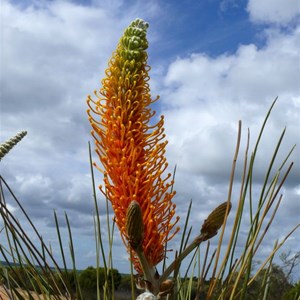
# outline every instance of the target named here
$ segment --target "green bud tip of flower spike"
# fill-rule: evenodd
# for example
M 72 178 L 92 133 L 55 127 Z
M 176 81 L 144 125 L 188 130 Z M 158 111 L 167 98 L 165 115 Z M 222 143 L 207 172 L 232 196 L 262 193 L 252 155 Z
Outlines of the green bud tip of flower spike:
M 148 42 L 146 38 L 146 33 L 149 26 L 146 22 L 140 19 L 136 19 L 127 27 L 120 41 L 121 47 L 117 51 L 120 56 L 121 57 L 126 60 L 138 62 L 142 62 L 147 58 L 147 54 L 146 50 L 148 47 Z

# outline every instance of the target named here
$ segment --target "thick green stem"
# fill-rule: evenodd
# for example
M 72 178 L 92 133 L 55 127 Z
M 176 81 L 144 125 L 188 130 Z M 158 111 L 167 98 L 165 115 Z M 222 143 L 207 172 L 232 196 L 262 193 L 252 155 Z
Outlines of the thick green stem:
M 141 246 L 139 246 L 135 251 L 139 259 L 142 269 L 145 279 L 146 280 L 152 284 L 149 287 L 146 283 L 146 290 L 156 295 L 158 294 L 159 290 L 159 283 L 155 276 L 156 271 L 153 265 L 152 267 L 147 260 Z

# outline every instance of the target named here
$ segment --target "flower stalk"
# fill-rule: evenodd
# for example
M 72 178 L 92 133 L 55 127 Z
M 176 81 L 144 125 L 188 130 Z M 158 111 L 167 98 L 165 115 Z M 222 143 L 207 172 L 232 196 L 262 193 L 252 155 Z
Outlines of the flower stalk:
M 208 240 L 215 236 L 224 223 L 230 211 L 231 207 L 231 202 L 224 202 L 212 211 L 204 222 L 202 226 L 200 234 L 193 240 L 193 242 L 188 245 L 182 252 L 169 266 L 164 272 L 160 278 L 160 283 L 164 282 L 170 275 L 174 270 L 177 264 L 181 263 L 185 258 L 187 256 L 203 242 Z
M 150 106 L 159 98 L 151 99 L 148 73 L 150 68 L 147 64 L 147 52 L 148 42 L 146 36 L 148 24 L 142 20 L 138 19 L 131 23 L 122 36 L 116 50 L 113 54 L 106 71 L 106 77 L 102 81 L 102 88 L 94 92 L 96 100 L 89 96 L 87 102 L 89 107 L 88 113 L 96 148 L 102 167 L 95 165 L 104 175 L 104 186 L 99 188 L 111 203 L 115 216 L 115 220 L 127 249 L 131 254 L 131 259 L 135 269 L 139 274 L 143 274 L 155 287 L 155 266 L 165 258 L 165 245 L 180 230 L 175 226 L 180 218 L 175 216 L 175 205 L 172 201 L 176 191 L 169 191 L 174 182 L 170 174 L 164 175 L 168 165 L 165 156 L 167 142 L 164 133 L 164 116 L 160 117 L 157 123 L 153 125 L 153 119 L 156 113 Z M 131 216 L 138 214 L 138 221 Z M 142 225 L 137 228 L 136 224 Z

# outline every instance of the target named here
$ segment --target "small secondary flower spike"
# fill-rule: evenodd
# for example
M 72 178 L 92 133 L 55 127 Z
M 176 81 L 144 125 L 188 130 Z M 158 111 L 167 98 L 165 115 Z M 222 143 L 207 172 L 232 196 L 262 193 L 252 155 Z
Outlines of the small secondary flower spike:
M 88 113 L 90 122 L 93 129 L 92 134 L 95 140 L 96 150 L 104 169 L 99 168 L 104 174 L 105 187 L 99 187 L 111 202 L 115 215 L 115 220 L 128 251 L 133 238 L 128 236 L 126 229 L 126 214 L 131 202 L 135 201 L 140 206 L 143 223 L 143 232 L 141 246 L 149 265 L 154 266 L 160 262 L 165 256 L 165 243 L 171 239 L 178 230 L 175 226 L 179 218 L 174 218 L 175 206 L 172 201 L 175 192 L 169 192 L 169 188 L 173 183 L 171 179 L 171 174 L 163 174 L 168 165 L 165 156 L 166 144 L 164 130 L 164 120 L 163 115 L 156 124 L 150 124 L 151 118 L 156 114 L 149 106 L 158 99 L 151 99 L 148 73 L 150 68 L 147 64 L 147 52 L 148 44 L 146 36 L 148 24 L 141 19 L 137 19 L 131 23 L 122 36 L 116 50 L 110 60 L 106 72 L 106 77 L 102 81 L 102 88 L 94 93 L 97 99 L 93 99 L 89 96 L 87 101 L 89 108 Z M 135 251 L 131 253 L 135 269 L 139 272 L 143 271 Z M 131 224 L 127 224 L 127 228 L 131 228 Z
M 26 137 L 27 131 L 22 131 L 18 133 L 14 136 L 14 137 L 8 140 L 1 144 L 0 145 L 0 160 L 15 146 L 18 142 L 22 140 L 25 135 Z
M 227 203 L 228 202 L 225 202 L 221 204 L 211 212 L 207 219 L 204 222 L 201 229 L 201 233 L 204 237 L 205 235 L 204 241 L 209 239 L 216 235 L 219 229 L 220 229 L 224 222 L 226 217 L 229 213 L 231 209 L 231 202 Z

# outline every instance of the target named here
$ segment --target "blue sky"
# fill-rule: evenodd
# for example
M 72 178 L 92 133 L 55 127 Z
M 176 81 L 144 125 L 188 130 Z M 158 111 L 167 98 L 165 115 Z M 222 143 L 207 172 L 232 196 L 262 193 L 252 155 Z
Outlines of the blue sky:
M 154 106 L 158 112 L 165 115 L 165 126 L 168 141 L 167 156 L 171 171 L 177 163 L 176 186 L 177 194 L 174 200 L 177 205 L 177 211 L 184 221 L 188 201 L 193 198 L 194 206 L 191 218 L 194 227 L 205 218 L 210 211 L 227 197 L 228 183 L 236 137 L 238 119 L 243 121 L 243 148 L 248 127 L 251 132 L 251 147 L 266 113 L 275 96 L 279 97 L 270 121 L 258 160 L 254 183 L 257 194 L 266 169 L 267 159 L 272 153 L 282 129 L 286 126 L 287 131 L 281 157 L 285 155 L 294 144 L 300 144 L 299 124 L 300 116 L 300 73 L 299 52 L 300 46 L 299 6 L 297 0 L 201 1 L 57 1 L 15 1 L 1 0 L 1 101 L 0 140 L 4 141 L 20 130 L 27 130 L 29 135 L 0 163 L 1 173 L 11 186 L 44 236 L 48 238 L 58 256 L 52 210 L 56 210 L 61 221 L 66 210 L 70 218 L 74 234 L 79 268 L 95 264 L 95 251 L 92 245 L 93 238 L 92 219 L 93 206 L 87 148 L 87 143 L 91 138 L 86 113 L 86 97 L 99 87 L 109 58 L 125 28 L 136 17 L 142 18 L 151 24 L 148 31 L 151 86 L 153 98 L 158 94 L 162 97 Z M 299 148 L 291 157 L 295 164 L 284 191 L 284 200 L 265 245 L 257 259 L 262 259 L 272 247 L 276 238 L 282 239 L 289 230 L 299 222 L 300 174 Z M 129 270 L 126 251 L 116 231 L 115 242 L 115 264 L 123 273 Z M 300 239 L 298 231 L 288 241 L 285 249 L 299 250 Z M 12 211 L 22 219 L 19 210 L 11 203 Z M 104 211 L 104 201 L 99 194 L 100 209 Z M 97 174 L 97 183 L 101 183 L 101 174 Z M 173 242 L 173 247 L 180 239 L 179 235 Z M 234 196 L 236 202 L 237 194 L 236 190 Z M 103 232 L 106 241 L 107 233 Z
M 192 3 L 191 1 L 183 1 L 174 7 L 174 4 L 169 2 L 166 9 L 172 11 L 173 21 L 167 19 L 161 24 L 154 24 L 161 29 L 163 36 L 168 42 L 165 48 L 165 53 L 161 53 L 164 57 L 168 53 L 175 55 L 187 55 L 196 52 L 204 52 L 213 56 L 226 52 L 234 52 L 241 43 L 247 43 L 252 42 L 256 39 L 255 34 L 255 28 L 246 17 L 245 6 L 240 4 L 227 7 L 221 8 L 219 1 L 200 1 Z

